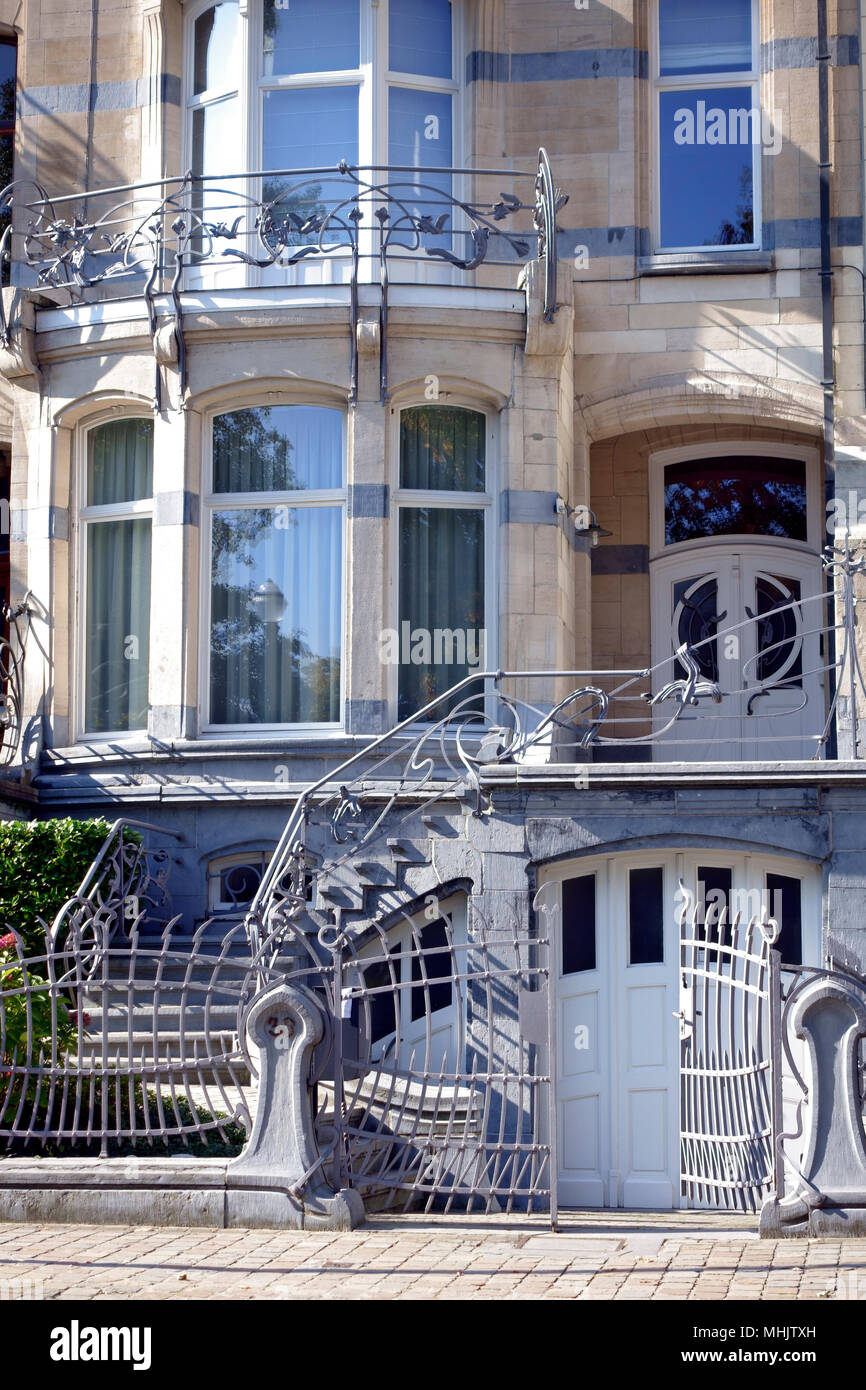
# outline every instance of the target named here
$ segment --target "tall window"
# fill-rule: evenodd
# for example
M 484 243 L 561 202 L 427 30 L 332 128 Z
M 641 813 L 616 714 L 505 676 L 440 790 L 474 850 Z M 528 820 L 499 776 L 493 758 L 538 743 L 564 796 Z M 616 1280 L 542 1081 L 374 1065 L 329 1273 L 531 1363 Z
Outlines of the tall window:
M 303 404 L 243 409 L 218 416 L 213 423 L 210 511 L 210 724 L 234 726 L 338 723 L 340 716 L 344 478 L 343 415 L 337 410 Z
M 458 88 L 453 47 L 452 4 L 447 0 L 263 0 L 250 7 L 250 70 L 247 82 L 240 54 L 237 0 L 225 0 L 201 12 L 191 26 L 192 57 L 188 75 L 192 167 L 196 173 L 215 175 L 236 170 L 243 113 L 239 96 L 250 91 L 245 123 L 254 134 L 247 165 L 265 171 L 262 190 L 265 201 L 272 201 L 296 182 L 279 174 L 284 170 L 311 171 L 336 166 L 342 159 L 351 164 L 409 166 L 405 176 L 407 205 L 438 215 L 435 191 L 428 195 L 419 187 L 450 190 L 450 175 L 444 172 L 414 179 L 411 170 L 421 167 L 446 170 L 453 164 L 454 95 Z M 324 178 L 288 197 L 280 206 L 305 218 L 347 196 L 347 182 Z
M 657 186 L 656 250 L 700 251 L 715 248 L 757 248 L 760 243 L 759 177 L 761 149 L 777 137 L 761 117 L 757 64 L 757 14 L 752 0 L 658 0 L 655 66 L 657 141 Z
M 187 78 L 189 129 L 192 171 L 198 174 L 227 175 L 243 171 L 243 124 L 240 95 L 243 79 L 238 0 L 223 0 L 197 15 L 192 24 L 191 69 Z M 208 187 L 194 190 L 194 212 L 204 220 L 223 220 L 227 217 L 226 198 Z M 233 192 L 242 193 L 239 181 L 228 181 L 225 186 Z
M 430 405 L 403 410 L 400 421 L 398 514 L 399 628 L 395 648 L 399 655 L 398 716 L 404 719 L 472 672 L 484 668 L 487 644 L 485 583 L 486 529 L 490 512 L 487 472 L 487 421 L 482 413 L 457 407 Z M 444 706 L 432 714 L 436 719 L 447 713 Z
M 88 435 L 85 505 L 83 510 L 85 590 L 84 651 L 84 732 L 94 733 L 130 731 L 147 727 L 150 602 L 153 421 L 148 419 L 120 419 L 94 427 Z

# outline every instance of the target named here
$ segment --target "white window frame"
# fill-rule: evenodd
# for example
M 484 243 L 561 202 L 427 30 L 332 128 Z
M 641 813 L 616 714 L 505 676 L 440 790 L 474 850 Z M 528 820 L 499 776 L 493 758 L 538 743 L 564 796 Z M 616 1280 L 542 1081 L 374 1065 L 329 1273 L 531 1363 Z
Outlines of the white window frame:
M 74 725 L 77 741 L 101 742 L 125 740 L 140 740 L 147 737 L 147 727 L 93 732 L 87 729 L 85 718 L 87 703 L 87 673 L 86 650 L 87 620 L 87 540 L 90 526 L 105 521 L 145 518 L 151 522 L 151 558 L 150 595 L 153 588 L 154 496 L 133 502 L 93 506 L 87 504 L 89 449 L 89 435 L 101 426 L 123 419 L 153 421 L 152 415 L 140 407 L 132 408 L 129 402 L 111 406 L 87 418 L 76 432 L 75 491 L 77 502 L 74 515 L 77 534 L 74 546 L 74 561 L 77 580 L 74 601 L 75 622 L 74 657 L 76 676 L 74 683 Z M 148 650 L 148 685 L 150 673 L 150 654 Z
M 347 569 L 347 420 L 345 408 L 331 400 L 283 397 L 276 399 L 251 395 L 219 404 L 208 412 L 204 422 L 200 592 L 202 597 L 199 675 L 199 726 L 203 734 L 254 739 L 276 733 L 301 740 L 313 733 L 325 736 L 343 734 L 345 725 L 347 658 L 347 607 L 349 595 Z M 211 602 L 212 518 L 215 511 L 287 507 L 293 510 L 308 507 L 341 506 L 341 586 L 340 719 L 332 722 L 277 724 L 216 724 L 210 719 L 211 678 Z M 338 489 L 299 490 L 295 492 L 216 493 L 213 488 L 213 427 L 216 417 L 247 409 L 293 405 L 314 406 L 338 411 L 342 421 L 341 446 L 343 486 Z
M 221 921 L 236 919 L 242 919 L 248 909 L 248 903 L 235 903 L 222 900 L 219 895 L 221 877 L 226 871 L 239 866 L 248 866 L 260 869 L 263 876 L 274 853 L 273 849 L 263 849 L 259 847 L 251 847 L 246 852 L 236 851 L 218 855 L 208 860 L 206 866 L 207 898 L 207 915 L 216 917 Z
M 494 413 L 482 403 L 467 396 L 449 393 L 437 402 L 414 397 L 390 404 L 391 508 L 387 626 L 400 634 L 399 549 L 400 513 L 403 508 L 470 509 L 482 511 L 484 515 L 484 562 L 486 650 L 477 670 L 494 670 L 498 663 L 499 624 L 498 619 L 498 529 L 495 503 L 497 492 L 494 481 L 498 476 L 498 428 Z M 403 411 L 418 407 L 434 407 L 438 405 L 474 411 L 485 417 L 485 492 L 453 492 L 429 489 L 405 489 L 400 487 L 400 417 Z M 398 720 L 400 663 L 388 667 L 388 700 L 392 724 Z M 421 730 L 430 726 L 425 721 L 412 726 Z M 475 692 L 467 688 L 466 698 Z
M 748 92 L 750 109 L 762 110 L 760 84 L 760 17 L 758 0 L 751 0 L 752 70 L 748 73 L 742 72 L 662 76 L 660 72 L 659 0 L 653 0 L 651 22 L 651 139 L 650 165 L 652 180 L 652 230 L 653 254 L 679 256 L 699 254 L 703 256 L 734 256 L 738 253 L 760 251 L 762 247 L 762 161 L 763 145 L 752 143 L 753 202 L 753 242 L 730 245 L 664 245 L 661 236 L 661 211 L 660 102 L 662 92 L 703 88 L 709 90 L 737 86 Z
M 262 169 L 263 97 L 265 91 L 348 85 L 359 87 L 358 165 L 384 165 L 388 163 L 388 92 L 391 85 L 452 95 L 452 143 L 450 167 L 463 167 L 464 123 L 463 103 L 466 42 L 465 37 L 466 11 L 465 0 L 452 0 L 452 75 L 450 79 L 395 72 L 388 69 L 388 0 L 361 0 L 359 68 L 267 77 L 264 73 L 263 0 L 239 0 L 241 66 L 236 87 L 218 88 L 193 98 L 194 54 L 194 28 L 196 19 L 214 4 L 214 0 L 200 0 L 184 18 L 183 108 L 185 167 L 192 167 L 193 110 L 236 94 L 239 102 L 245 171 L 249 174 Z M 373 247 L 372 229 L 361 227 L 361 280 L 377 279 L 379 270 L 369 257 Z M 234 179 L 227 186 L 256 200 L 261 196 L 261 178 Z M 461 198 L 465 191 L 454 178 L 454 195 Z M 251 283 L 256 271 L 250 266 Z
M 818 449 L 814 446 L 770 441 L 741 440 L 720 440 L 657 451 L 650 454 L 648 464 L 650 529 L 650 562 L 672 555 L 677 555 L 713 546 L 734 549 L 757 547 L 790 548 L 800 554 L 820 555 L 823 544 L 825 516 L 822 508 L 823 490 Z M 802 460 L 805 464 L 806 480 L 807 538 L 805 542 L 789 538 L 730 534 L 702 537 L 665 546 L 664 472 L 671 464 L 715 457 L 736 455 Z

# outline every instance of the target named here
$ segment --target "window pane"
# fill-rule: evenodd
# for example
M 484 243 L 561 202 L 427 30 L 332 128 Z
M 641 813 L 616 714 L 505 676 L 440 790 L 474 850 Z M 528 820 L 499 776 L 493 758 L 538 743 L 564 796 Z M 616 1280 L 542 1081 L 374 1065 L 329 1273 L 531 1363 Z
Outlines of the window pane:
M 412 983 L 426 979 L 428 982 L 443 981 L 411 988 L 411 1020 L 415 1021 L 449 1006 L 452 1002 L 453 988 L 451 977 L 454 969 L 446 925 L 443 919 L 426 924 L 409 938 L 409 944 L 412 951 Z
M 240 68 L 238 5 L 228 0 L 207 10 L 194 22 L 194 96 L 209 90 L 236 89 L 239 84 Z
M 17 52 L 15 44 L 0 42 L 0 124 L 8 130 L 14 126 L 15 117 L 16 63 Z
M 400 421 L 400 487 L 412 489 L 481 492 L 485 491 L 485 417 L 478 412 L 447 406 L 421 406 L 403 410 Z
M 751 38 L 751 0 L 714 0 L 710 6 L 706 0 L 659 0 L 660 71 L 662 75 L 749 71 L 752 65 Z
M 701 673 L 707 680 L 718 681 L 719 671 L 716 635 L 721 617 L 718 612 L 718 581 L 713 577 L 688 578 L 675 584 L 673 594 L 674 608 L 672 624 L 676 648 L 686 644 L 692 649 Z M 688 673 L 678 660 L 675 664 L 677 678 L 684 678 Z
M 341 411 L 311 406 L 278 406 L 245 409 L 216 417 L 213 427 L 213 491 L 219 493 L 341 488 L 343 481 L 343 421 Z
M 562 885 L 562 974 L 567 975 L 596 969 L 596 875 L 586 875 L 564 881 Z
M 780 952 L 783 964 L 803 964 L 802 939 L 802 885 L 800 879 L 776 874 L 767 874 L 766 882 L 769 901 L 769 915 L 780 924 L 781 931 L 775 947 Z
M 715 942 L 730 945 L 732 938 L 731 932 L 732 870 L 728 868 L 710 867 L 698 867 L 697 904 L 699 934 Z M 719 923 L 724 913 L 724 925 L 720 938 Z
M 355 166 L 358 161 L 358 87 L 334 87 L 264 92 L 263 100 L 263 169 L 270 170 L 334 169 L 342 159 Z M 352 195 L 353 185 L 346 179 L 319 177 L 303 180 L 270 176 L 263 180 L 263 198 L 265 202 L 280 201 L 273 215 L 284 222 L 290 213 L 304 220 L 321 216 Z M 330 246 L 351 240 L 335 220 L 322 240 Z M 287 245 L 300 244 L 314 240 L 316 236 L 289 231 L 280 239 Z M 340 215 L 344 222 L 352 208 L 346 206 Z M 302 186 L 291 192 L 296 182 Z
M 754 674 L 759 682 L 771 682 L 789 688 L 802 687 L 802 645 L 803 615 L 799 605 L 801 586 L 795 578 L 767 575 L 758 575 L 755 584 L 756 648 L 758 659 L 756 665 L 750 662 L 744 674 L 749 681 Z
M 211 183 L 193 186 L 190 199 L 193 213 L 193 229 L 192 248 L 194 254 L 208 256 L 220 253 L 220 243 L 214 244 L 208 234 L 198 230 L 198 222 L 216 223 L 233 220 L 235 212 L 232 190 L 240 187 L 231 181 L 222 182 L 222 176 L 240 170 L 241 162 L 239 98 L 232 96 L 192 110 L 192 169 L 195 174 L 211 175 Z
M 322 0 L 291 0 L 278 8 L 274 0 L 264 0 L 264 76 L 338 71 L 358 68 L 360 61 L 360 0 L 330 0 L 324 15 Z
M 85 651 L 86 688 L 85 719 L 87 732 L 111 732 L 145 728 L 147 721 L 151 544 L 151 520 L 138 518 L 94 523 L 87 526 L 87 589 Z
M 237 864 L 222 870 L 220 877 L 219 900 L 221 905 L 230 905 L 234 907 L 245 906 L 252 902 L 262 878 L 262 869 L 259 865 L 245 864 Z
M 692 539 L 733 534 L 784 537 L 803 541 L 807 540 L 806 471 L 803 461 L 772 458 L 725 456 L 679 463 L 665 468 L 665 544 L 672 544 Z
M 629 963 L 633 965 L 664 962 L 664 872 L 662 866 L 632 870 L 629 874 Z
M 480 510 L 419 508 L 401 508 L 399 541 L 400 635 L 399 719 L 404 719 L 471 673 L 472 669 L 483 669 L 485 655 L 484 560 L 484 516 Z M 442 718 L 448 711 L 444 704 L 431 717 Z
M 313 507 L 307 508 L 225 510 L 214 513 L 212 540 L 211 658 L 211 721 L 218 724 L 338 722 L 340 714 L 340 659 L 342 603 L 342 507 Z
M 659 123 L 661 215 L 661 241 L 664 248 L 701 248 L 707 246 L 749 245 L 755 242 L 753 208 L 753 149 L 762 142 L 760 111 L 751 107 L 751 87 L 715 88 L 660 92 Z
M 104 424 L 90 431 L 88 437 L 88 462 L 87 505 L 104 505 L 124 503 L 149 498 L 152 494 L 153 421 L 140 419 L 123 419 Z
M 390 0 L 388 21 L 389 27 L 389 66 L 392 71 L 446 78 L 452 76 L 452 54 L 451 5 L 448 0 Z
M 388 160 L 391 165 L 430 169 L 449 168 L 452 162 L 452 100 L 451 95 L 392 86 L 389 90 Z M 393 175 L 389 186 L 398 193 L 413 218 L 425 216 L 435 220 L 443 216 L 447 219 L 441 234 L 422 233 L 421 244 L 426 247 L 455 251 L 452 234 L 453 210 L 449 201 L 452 185 L 450 175 L 430 172 L 415 176 L 410 173 Z M 417 238 L 413 233 L 392 224 L 391 243 L 413 247 Z
M 401 966 L 400 947 L 391 952 L 392 960 L 381 958 L 362 969 L 363 988 L 366 993 L 366 1003 L 356 1000 L 352 1004 L 353 1016 L 357 1027 L 363 1029 L 367 1020 L 369 1028 L 369 1044 L 376 1043 L 396 1032 L 399 1026 Z

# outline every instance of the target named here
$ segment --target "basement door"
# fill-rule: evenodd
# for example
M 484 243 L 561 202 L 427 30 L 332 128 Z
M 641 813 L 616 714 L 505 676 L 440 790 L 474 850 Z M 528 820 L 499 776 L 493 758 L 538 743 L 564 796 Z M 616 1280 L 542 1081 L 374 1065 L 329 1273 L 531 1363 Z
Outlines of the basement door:
M 780 923 L 779 949 L 784 966 L 820 963 L 821 876 L 811 864 L 777 855 L 693 848 L 597 856 L 539 869 L 539 882 L 557 882 L 561 907 L 555 944 L 557 1148 L 559 1206 L 669 1209 L 685 1205 L 680 1182 L 680 923 L 683 911 L 726 912 L 731 916 L 772 918 Z M 798 1089 L 783 1070 L 783 1124 L 786 1133 L 796 1133 Z M 785 1145 L 792 1161 L 799 1162 L 802 1139 Z M 802 1071 L 805 1059 L 797 1052 L 795 1059 Z

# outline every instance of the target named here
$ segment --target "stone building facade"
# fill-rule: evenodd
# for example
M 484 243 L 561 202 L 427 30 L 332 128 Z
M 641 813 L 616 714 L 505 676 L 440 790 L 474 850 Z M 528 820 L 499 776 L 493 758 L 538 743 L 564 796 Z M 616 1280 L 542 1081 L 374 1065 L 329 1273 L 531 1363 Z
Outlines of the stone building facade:
M 418 822 L 418 866 L 400 880 L 409 909 L 432 891 L 529 922 L 532 891 L 550 880 L 591 926 L 593 945 L 560 942 L 558 1012 L 564 1038 L 593 1019 L 591 1057 L 562 1061 L 560 1160 L 562 1200 L 613 1205 L 676 1205 L 676 890 L 782 894 L 782 929 L 792 960 L 865 962 L 864 774 L 856 692 L 841 669 L 843 608 L 827 596 L 822 550 L 847 536 L 857 558 L 865 492 L 862 7 L 850 0 L 317 0 L 193 0 L 0 1 L 1 35 L 17 42 L 13 222 L 0 438 L 11 451 L 12 601 L 31 593 L 24 732 L 18 761 L 39 794 L 37 813 L 127 817 L 176 831 L 173 902 L 190 926 L 244 910 L 301 791 L 475 669 L 516 673 L 501 688 L 531 704 L 530 726 L 577 687 L 605 693 L 605 719 L 585 694 L 574 743 L 543 737 L 480 771 L 488 818 L 445 796 L 449 837 L 434 845 Z M 340 162 L 379 168 L 365 206 L 356 307 L 345 226 L 326 255 L 296 256 L 318 233 L 317 212 L 344 197 Z M 449 209 L 444 234 L 422 225 L 416 252 L 391 261 L 385 316 L 372 207 L 398 178 L 403 209 Z M 502 193 L 522 200 L 513 222 L 531 249 L 472 259 L 467 207 L 494 206 Z M 538 258 L 531 215 L 540 147 L 560 192 L 555 262 Z M 150 287 L 142 248 L 149 217 L 187 260 L 173 300 L 173 261 Z M 698 702 L 683 708 L 684 646 L 697 647 Z M 283 229 L 254 224 L 267 201 L 277 205 Z M 138 226 L 126 264 L 110 240 Z M 611 694 L 624 686 L 660 697 L 654 704 Z M 488 226 L 507 226 L 507 199 Z

